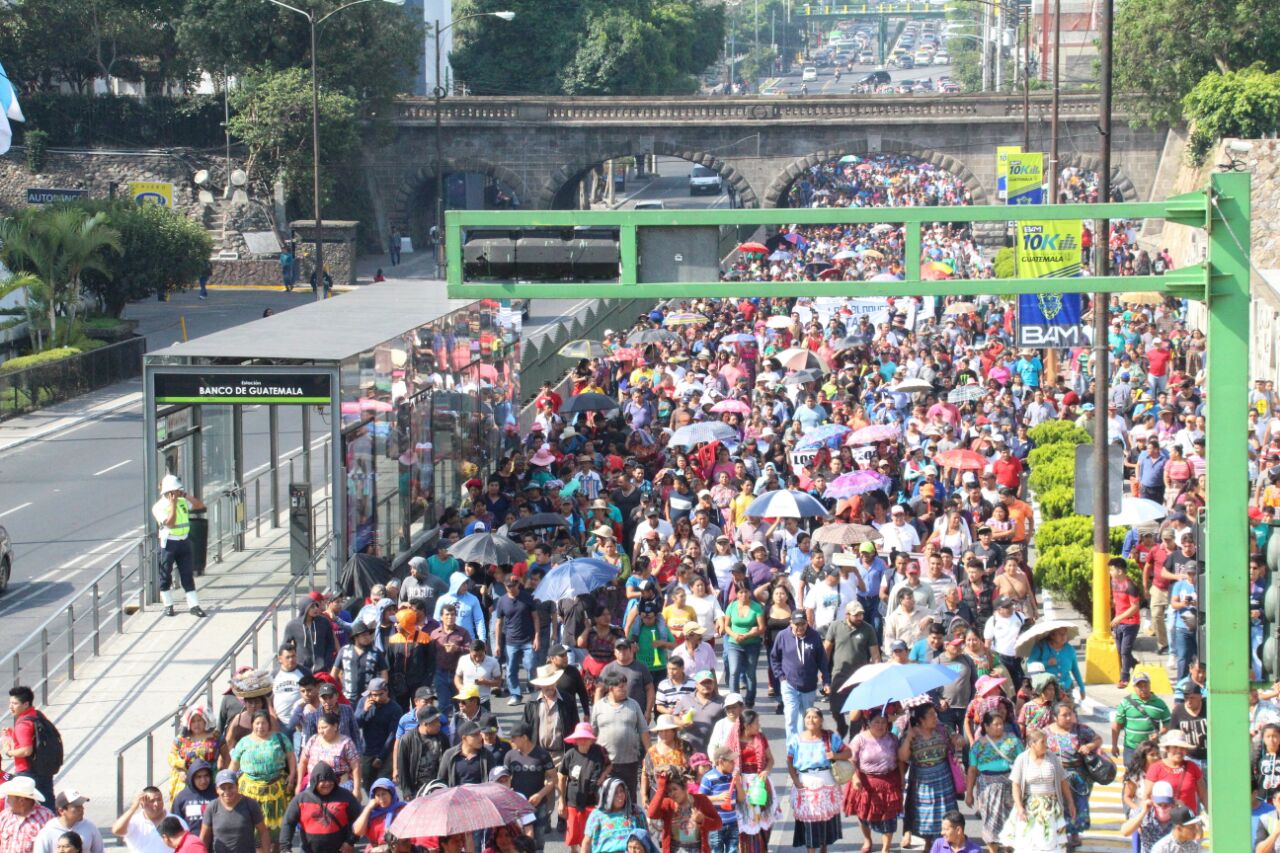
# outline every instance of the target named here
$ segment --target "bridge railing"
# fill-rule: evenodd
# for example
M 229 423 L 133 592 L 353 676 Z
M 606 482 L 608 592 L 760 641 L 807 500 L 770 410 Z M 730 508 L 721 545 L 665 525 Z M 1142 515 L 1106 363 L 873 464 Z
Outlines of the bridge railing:
M 1022 96 L 974 94 L 970 95 L 834 95 L 797 98 L 751 96 L 716 98 L 699 97 L 567 98 L 486 96 L 453 98 L 440 102 L 441 122 L 457 124 L 493 124 L 528 123 L 610 125 L 622 123 L 655 124 L 685 122 L 754 122 L 805 123 L 870 118 L 892 122 L 963 120 L 1022 116 Z M 396 103 L 398 123 L 435 122 L 435 101 L 429 98 L 400 98 Z M 1061 95 L 1060 114 L 1067 117 L 1091 117 L 1097 114 L 1098 100 L 1095 93 Z M 1030 99 L 1033 114 L 1046 114 L 1051 107 L 1051 95 L 1035 92 Z

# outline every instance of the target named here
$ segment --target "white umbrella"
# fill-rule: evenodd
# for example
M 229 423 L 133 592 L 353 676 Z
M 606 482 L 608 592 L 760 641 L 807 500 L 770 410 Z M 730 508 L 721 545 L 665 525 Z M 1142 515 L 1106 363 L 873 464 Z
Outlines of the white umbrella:
M 917 378 L 909 378 L 899 382 L 892 386 L 890 390 L 897 392 L 912 393 L 933 391 L 933 385 L 925 380 Z
M 838 688 L 839 691 L 848 690 L 885 670 L 890 667 L 906 664 L 899 664 L 893 661 L 879 663 L 865 664 L 858 669 L 843 685 Z
M 1138 526 L 1158 522 L 1166 516 L 1167 512 L 1165 508 L 1157 502 L 1147 499 L 1130 496 L 1123 496 L 1121 511 L 1117 514 L 1109 515 L 1108 522 L 1110 527 Z
M 780 329 L 789 328 L 793 323 L 792 319 L 788 316 L 779 315 L 775 315 L 769 317 L 766 321 L 767 328 Z
M 1076 624 L 1063 620 L 1049 620 L 1036 623 L 1024 631 L 1018 638 L 1016 652 L 1019 657 L 1025 658 L 1029 656 L 1036 643 L 1058 629 L 1067 629 L 1067 643 L 1076 638 L 1080 631 Z

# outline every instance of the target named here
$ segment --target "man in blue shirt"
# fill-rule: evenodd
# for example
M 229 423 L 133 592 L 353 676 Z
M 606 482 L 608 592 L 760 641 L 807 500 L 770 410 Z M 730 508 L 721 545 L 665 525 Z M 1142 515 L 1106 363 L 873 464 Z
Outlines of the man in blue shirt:
M 1043 365 L 1040 358 L 1031 350 L 1023 350 L 1020 357 L 1013 367 L 1022 378 L 1024 385 L 1029 388 L 1036 389 L 1040 387 Z
M 1183 559 L 1178 567 L 1191 578 L 1175 582 L 1170 591 L 1170 604 L 1172 612 L 1173 648 L 1177 663 L 1176 679 L 1180 680 L 1188 674 L 1191 662 L 1197 655 L 1197 642 L 1196 627 L 1199 618 L 1197 594 L 1194 577 L 1199 568 L 1194 558 L 1196 547 L 1194 537 L 1186 536 L 1180 544 L 1180 555 Z
M 708 797 L 716 808 L 722 821 L 722 828 L 710 832 L 709 841 L 710 853 L 738 853 L 738 819 L 735 806 L 736 798 L 733 785 L 734 765 L 734 753 L 726 748 L 720 748 L 713 757 L 714 767 L 703 776 L 699 785 L 699 792 Z
M 1167 453 L 1161 449 L 1158 440 L 1152 438 L 1147 441 L 1147 452 L 1140 455 L 1138 461 L 1138 469 L 1141 497 L 1163 504 L 1165 487 L 1163 477 L 1164 469 L 1169 457 Z

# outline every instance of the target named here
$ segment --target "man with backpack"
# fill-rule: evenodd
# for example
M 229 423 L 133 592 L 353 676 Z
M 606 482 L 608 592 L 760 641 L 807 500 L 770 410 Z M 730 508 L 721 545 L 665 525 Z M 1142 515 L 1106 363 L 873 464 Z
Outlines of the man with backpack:
M 14 727 L 6 729 L 0 743 L 0 753 L 13 760 L 15 774 L 32 778 L 45 803 L 54 803 L 53 778 L 63 765 L 63 744 L 59 732 L 43 713 L 34 708 L 34 693 L 29 687 L 17 686 L 9 690 L 9 708 L 14 720 Z

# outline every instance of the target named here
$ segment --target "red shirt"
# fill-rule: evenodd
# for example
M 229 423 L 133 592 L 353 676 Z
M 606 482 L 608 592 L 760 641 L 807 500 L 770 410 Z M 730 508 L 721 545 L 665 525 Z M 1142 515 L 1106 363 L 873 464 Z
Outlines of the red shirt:
M 1172 357 L 1172 351 L 1153 348 L 1146 353 L 1146 357 L 1148 362 L 1148 375 L 1153 376 L 1162 377 L 1166 375 L 1169 363 Z
M 207 849 L 199 837 L 189 832 L 185 832 L 182 837 L 178 846 L 174 849 L 175 853 L 208 853 Z
M 37 712 L 35 708 L 29 708 L 17 717 L 13 729 L 14 746 L 18 748 L 34 747 L 35 741 L 35 726 L 34 722 Z M 30 770 L 31 756 L 13 758 L 15 772 L 23 773 Z
M 1171 784 L 1175 799 L 1191 810 L 1193 814 L 1199 812 L 1200 806 L 1198 798 L 1197 785 L 1202 777 L 1202 770 L 1190 761 L 1185 761 L 1180 771 L 1175 771 L 1162 760 L 1154 763 L 1147 771 L 1146 778 L 1153 782 L 1166 781 Z
M 1020 483 L 1020 479 L 1023 469 L 1023 463 L 1017 458 L 1011 455 L 1007 458 L 999 458 L 992 463 L 992 469 L 999 486 L 1017 489 Z
M 550 401 L 553 413 L 558 413 L 563 403 L 562 397 L 553 390 L 547 394 L 542 394 L 537 397 L 535 401 L 535 408 L 540 408 L 544 401 Z
M 1137 585 L 1131 580 L 1127 578 L 1118 582 L 1113 579 L 1111 583 L 1113 610 L 1114 615 L 1118 616 L 1130 608 L 1136 603 L 1141 604 L 1141 597 Z M 1140 624 L 1141 619 L 1140 610 L 1135 609 L 1133 614 L 1121 620 L 1120 624 L 1133 625 Z

